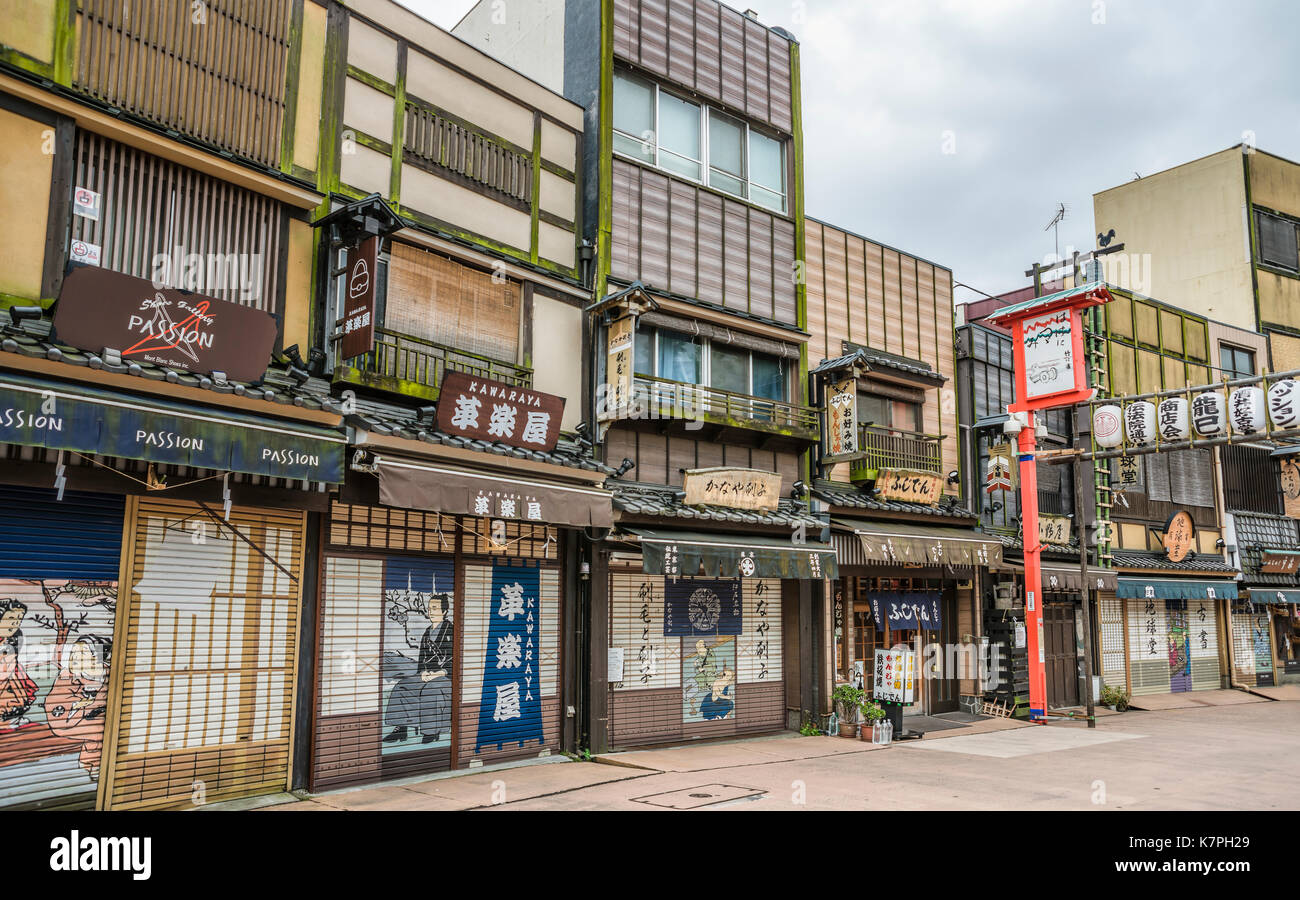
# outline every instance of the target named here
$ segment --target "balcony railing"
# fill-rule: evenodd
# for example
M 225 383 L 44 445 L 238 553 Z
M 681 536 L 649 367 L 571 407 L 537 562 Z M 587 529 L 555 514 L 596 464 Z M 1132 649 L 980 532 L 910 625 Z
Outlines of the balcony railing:
M 522 387 L 532 387 L 533 372 L 529 368 L 493 359 L 423 339 L 376 328 L 374 348 L 371 352 L 345 361 L 338 358 L 341 336 L 334 336 L 332 343 L 334 379 L 428 399 L 436 401 L 446 370 L 457 371 Z
M 704 422 L 725 426 L 776 433 L 807 440 L 816 440 L 819 435 L 819 415 L 817 410 L 790 402 L 746 395 L 690 383 L 684 383 L 651 376 L 636 375 L 629 404 L 620 409 L 610 411 L 611 418 L 623 419 L 676 420 Z
M 903 468 L 942 474 L 942 437 L 869 424 L 859 426 L 860 450 L 864 453 L 863 457 L 851 463 L 850 476 L 853 481 L 875 480 L 880 469 Z

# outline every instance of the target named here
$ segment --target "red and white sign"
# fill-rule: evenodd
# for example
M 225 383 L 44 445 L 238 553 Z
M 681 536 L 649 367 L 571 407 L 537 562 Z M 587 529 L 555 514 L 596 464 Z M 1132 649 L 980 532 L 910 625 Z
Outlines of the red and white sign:
M 74 214 L 89 219 L 98 221 L 100 217 L 101 201 L 101 195 L 97 192 L 81 187 L 77 187 L 74 192 Z
M 97 266 L 101 265 L 101 247 L 96 244 L 78 240 L 73 240 L 70 250 L 70 258 L 72 262 Z

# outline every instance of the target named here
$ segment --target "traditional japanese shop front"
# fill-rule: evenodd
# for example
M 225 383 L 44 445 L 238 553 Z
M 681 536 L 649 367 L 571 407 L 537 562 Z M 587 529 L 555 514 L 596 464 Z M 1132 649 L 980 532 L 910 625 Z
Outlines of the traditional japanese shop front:
M 593 664 L 606 663 L 607 746 L 622 748 L 685 740 L 778 731 L 817 716 L 820 652 L 811 627 L 820 611 L 824 580 L 837 577 L 833 547 L 816 541 L 821 523 L 784 500 L 775 511 L 744 511 L 677 505 L 668 491 L 648 500 L 649 491 L 625 489 L 614 500 L 623 523 L 603 545 L 601 564 L 606 566 L 608 637 L 592 643 Z M 683 517 L 699 528 L 722 521 L 783 527 L 784 533 L 749 531 L 685 531 L 675 527 Z M 664 514 L 667 508 L 678 512 L 678 523 L 651 522 L 645 512 Z
M 1233 678 L 1238 685 L 1261 687 L 1300 681 L 1300 620 L 1296 614 L 1300 591 L 1300 521 L 1292 517 L 1248 512 L 1233 512 L 1233 529 L 1242 575 L 1241 592 L 1231 611 Z
M 342 476 L 344 435 L 327 425 L 340 419 L 303 393 L 267 386 L 246 400 L 208 395 L 244 409 L 199 405 L 178 398 L 200 395 L 196 376 L 145 387 L 144 366 L 103 370 L 99 385 L 6 372 L 0 375 L 0 440 L 6 448 L 2 480 L 29 485 L 4 489 L 0 542 L 6 586 L 0 589 L 6 657 L 3 709 L 7 726 L 0 740 L 0 802 L 21 806 L 98 806 L 109 808 L 173 806 L 288 788 L 302 554 L 307 513 Z M 76 378 L 84 373 L 66 365 L 75 352 L 66 347 L 43 368 Z M 110 389 L 116 375 L 153 395 Z
M 916 651 L 923 684 L 911 713 L 932 713 L 958 710 L 960 695 L 979 693 L 979 646 L 974 637 L 981 630 L 977 581 L 1001 563 L 1003 546 L 999 539 L 968 528 L 921 525 L 898 521 L 852 518 L 835 515 L 832 519 L 832 536 L 840 566 L 840 578 L 836 585 L 836 675 L 871 691 L 874 687 L 873 663 L 876 650 L 903 647 Z
M 1104 596 L 1099 617 L 1103 651 L 1104 675 L 1108 683 L 1116 683 L 1116 659 L 1105 659 L 1113 654 L 1122 633 L 1127 687 L 1134 696 L 1163 693 L 1221 689 L 1226 686 L 1227 645 L 1222 632 L 1230 604 L 1239 597 L 1236 581 L 1225 578 L 1169 577 L 1161 573 L 1134 574 L 1120 571 L 1114 599 L 1122 616 L 1120 622 Z
M 491 762 L 546 755 L 573 744 L 573 718 L 565 715 L 566 682 L 574 668 L 577 577 L 584 530 L 608 528 L 612 523 L 609 493 L 599 487 L 609 473 L 575 451 L 559 448 L 520 454 L 488 452 L 390 408 L 387 416 L 368 414 L 351 418 L 356 456 L 340 501 L 332 506 L 323 552 L 311 742 L 311 789 L 321 790 Z

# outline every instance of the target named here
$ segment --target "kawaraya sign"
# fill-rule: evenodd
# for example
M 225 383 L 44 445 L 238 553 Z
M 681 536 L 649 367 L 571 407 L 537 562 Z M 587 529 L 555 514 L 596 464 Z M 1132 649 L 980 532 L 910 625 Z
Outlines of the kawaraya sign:
M 684 502 L 688 505 L 713 505 L 745 510 L 777 510 L 783 476 L 775 473 L 751 469 L 720 467 L 690 470 L 684 474 L 683 486 L 686 494 Z
M 450 370 L 444 376 L 437 406 L 437 425 L 440 430 L 454 435 L 536 451 L 550 451 L 556 447 L 566 398 Z
M 74 392 L 15 376 L 0 383 L 0 442 L 243 473 L 333 483 L 343 481 L 344 436 L 308 430 L 253 416 L 229 417 L 210 410 L 161 402 L 147 403 L 107 392 Z
M 278 332 L 273 317 L 260 310 L 196 293 L 156 287 L 150 281 L 100 268 L 78 267 L 65 277 L 55 309 L 54 330 L 58 340 L 89 352 L 100 353 L 109 348 L 119 351 L 124 362 L 145 362 L 204 375 L 218 370 L 234 381 L 253 382 L 264 376 Z

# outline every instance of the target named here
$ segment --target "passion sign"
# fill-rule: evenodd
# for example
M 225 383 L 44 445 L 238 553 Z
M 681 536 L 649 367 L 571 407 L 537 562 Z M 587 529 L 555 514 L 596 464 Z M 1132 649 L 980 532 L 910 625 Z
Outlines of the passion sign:
M 55 309 L 54 328 L 58 340 L 96 354 L 108 347 L 119 351 L 124 362 L 144 362 L 201 374 L 219 371 L 234 381 L 257 382 L 266 372 L 277 334 L 274 318 L 260 310 L 192 292 L 157 287 L 148 280 L 100 268 L 79 267 L 65 277 Z

